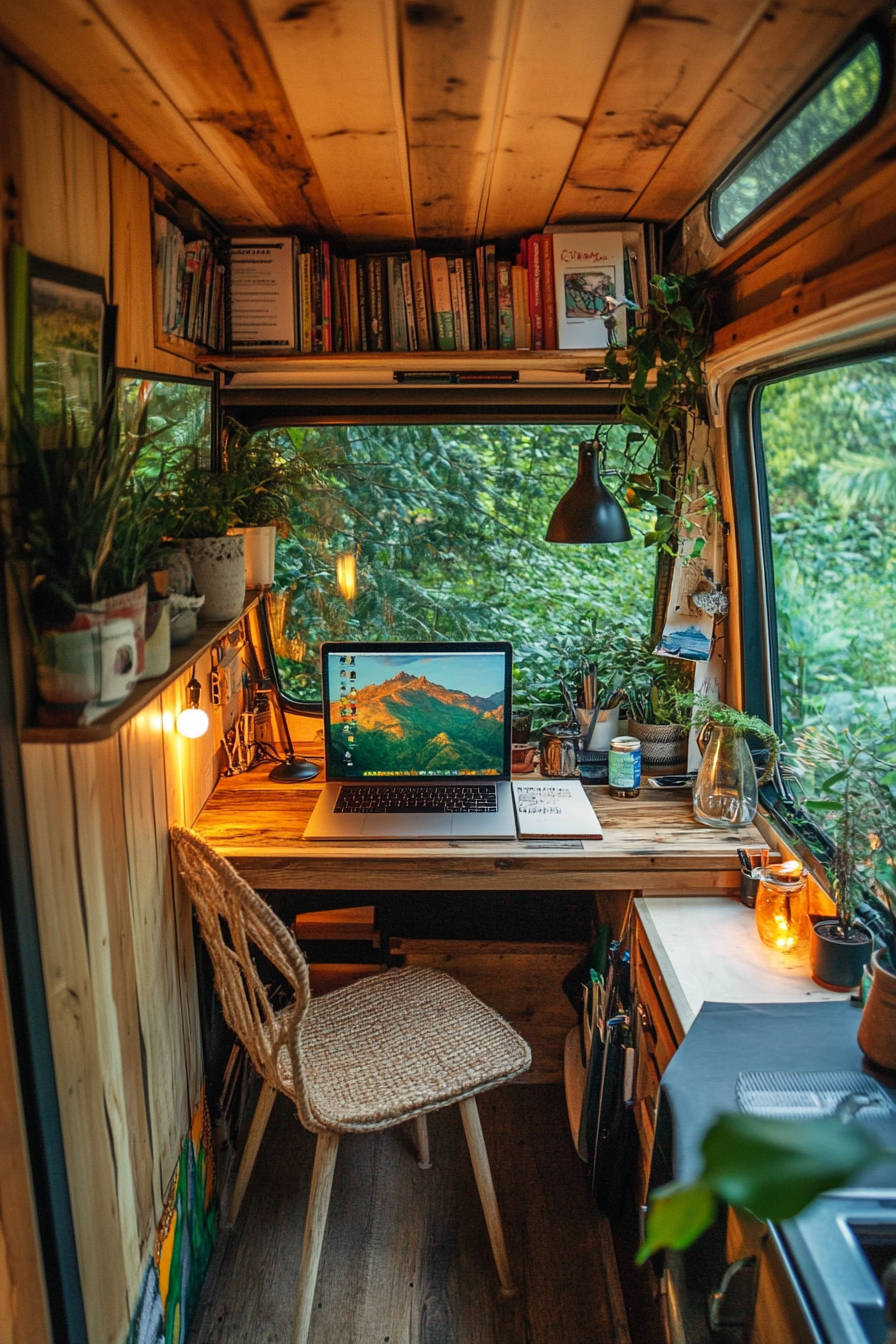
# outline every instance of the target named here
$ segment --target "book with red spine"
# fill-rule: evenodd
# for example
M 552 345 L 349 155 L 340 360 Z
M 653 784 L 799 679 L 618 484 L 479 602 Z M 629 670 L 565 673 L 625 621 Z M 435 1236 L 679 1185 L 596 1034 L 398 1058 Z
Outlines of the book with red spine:
M 544 315 L 542 285 L 541 250 L 539 244 L 540 235 L 533 235 L 527 240 L 529 297 L 529 312 L 531 327 L 531 349 L 544 350 Z
M 553 241 L 550 235 L 540 235 L 540 247 L 542 267 L 542 288 L 544 315 L 544 349 L 558 350 L 558 333 L 553 256 Z

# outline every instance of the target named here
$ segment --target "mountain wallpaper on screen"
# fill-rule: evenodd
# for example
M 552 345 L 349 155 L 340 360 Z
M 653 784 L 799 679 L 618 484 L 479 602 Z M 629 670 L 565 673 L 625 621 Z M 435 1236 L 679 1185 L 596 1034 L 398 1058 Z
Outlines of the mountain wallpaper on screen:
M 445 688 L 423 677 L 402 672 L 384 683 L 367 685 L 356 693 L 355 741 L 351 746 L 353 775 L 368 771 L 452 773 L 459 770 L 478 772 L 500 772 L 503 762 L 504 710 L 502 691 L 485 699 Z M 343 774 L 340 705 L 338 700 L 330 705 L 334 752 Z

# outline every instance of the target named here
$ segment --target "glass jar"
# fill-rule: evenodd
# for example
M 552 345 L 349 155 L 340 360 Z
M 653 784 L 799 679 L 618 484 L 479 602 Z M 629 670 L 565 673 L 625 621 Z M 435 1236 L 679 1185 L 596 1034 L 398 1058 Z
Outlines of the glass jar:
M 770 948 L 795 959 L 807 956 L 810 942 L 811 924 L 809 920 L 806 877 L 801 863 L 796 859 L 755 870 L 759 880 L 755 906 L 757 930 L 761 941 Z
M 714 723 L 707 725 L 697 738 L 703 755 L 694 788 L 693 801 L 695 818 L 700 822 L 711 827 L 728 830 L 738 829 L 752 822 L 758 808 L 758 785 L 756 771 L 749 748 L 742 730 Z M 708 744 L 704 746 L 707 730 L 711 728 Z

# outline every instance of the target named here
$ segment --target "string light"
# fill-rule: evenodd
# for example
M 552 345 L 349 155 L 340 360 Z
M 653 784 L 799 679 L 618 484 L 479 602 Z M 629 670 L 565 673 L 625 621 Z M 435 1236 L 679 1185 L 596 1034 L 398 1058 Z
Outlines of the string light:
M 338 589 L 345 602 L 353 602 L 357 594 L 357 562 L 355 550 L 351 550 L 338 553 L 336 559 L 336 577 Z
M 199 707 L 201 687 L 194 674 L 186 685 L 187 706 L 181 710 L 176 719 L 176 729 L 184 737 L 194 739 L 202 736 L 207 732 L 209 725 L 209 718 L 206 712 Z

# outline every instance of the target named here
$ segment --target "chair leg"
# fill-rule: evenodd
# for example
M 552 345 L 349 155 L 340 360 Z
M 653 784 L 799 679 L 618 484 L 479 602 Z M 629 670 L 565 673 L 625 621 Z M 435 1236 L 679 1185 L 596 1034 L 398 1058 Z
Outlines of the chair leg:
M 506 1297 L 514 1296 L 517 1290 L 512 1280 L 505 1244 L 503 1230 L 477 1105 L 474 1096 L 459 1102 L 462 1120 L 493 1253 L 501 1285 L 501 1294 Z
M 307 1344 L 320 1257 L 324 1236 L 339 1140 L 337 1132 L 321 1131 L 318 1136 L 305 1226 L 296 1310 L 294 1344 Z
M 267 1083 L 263 1083 L 240 1163 L 235 1184 L 226 1213 L 225 1227 L 231 1227 L 236 1220 L 249 1182 L 277 1093 L 276 1089 Z
M 430 1169 L 432 1165 L 430 1155 L 427 1119 L 425 1113 L 414 1117 L 415 1139 L 418 1156 L 418 1166 L 424 1170 Z

